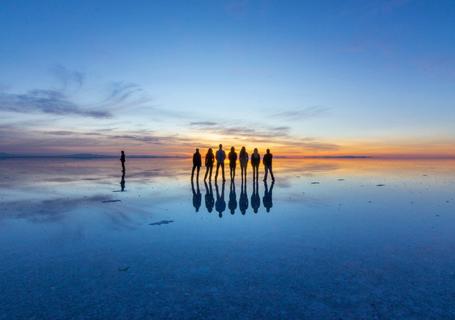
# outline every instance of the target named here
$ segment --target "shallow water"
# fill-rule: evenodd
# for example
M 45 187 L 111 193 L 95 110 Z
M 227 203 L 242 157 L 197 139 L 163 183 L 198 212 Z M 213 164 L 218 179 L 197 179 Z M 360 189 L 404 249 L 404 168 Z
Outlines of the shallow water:
M 123 191 L 119 160 L 0 160 L 0 319 L 141 319 L 145 318 L 204 319 L 226 318 L 233 319 L 271 318 L 276 319 L 455 319 L 455 161 L 383 161 L 367 159 L 343 160 L 275 160 L 276 183 L 266 185 L 260 180 L 255 194 L 251 175 L 243 189 L 238 176 L 234 187 L 230 182 L 204 185 L 203 181 L 191 187 L 188 160 L 136 159 L 128 160 Z

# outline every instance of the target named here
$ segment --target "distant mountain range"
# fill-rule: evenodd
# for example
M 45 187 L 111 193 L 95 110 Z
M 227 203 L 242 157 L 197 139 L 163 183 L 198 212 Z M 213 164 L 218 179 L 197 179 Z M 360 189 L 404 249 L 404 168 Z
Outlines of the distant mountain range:
M 79 159 L 107 159 L 118 158 L 121 156 L 113 155 L 103 155 L 95 154 L 81 153 L 77 154 L 59 155 L 45 155 L 23 154 L 18 154 L 0 153 L 0 159 L 13 158 L 56 158 Z M 127 158 L 187 158 L 183 156 L 170 156 L 148 155 L 128 155 Z

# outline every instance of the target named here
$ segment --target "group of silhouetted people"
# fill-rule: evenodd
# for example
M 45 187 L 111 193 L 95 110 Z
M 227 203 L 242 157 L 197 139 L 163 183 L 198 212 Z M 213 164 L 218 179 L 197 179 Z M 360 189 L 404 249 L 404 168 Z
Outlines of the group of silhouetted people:
M 221 143 L 215 155 L 210 147 L 205 157 L 205 164 L 206 170 L 204 180 L 205 182 L 208 177 L 210 182 L 212 175 L 212 170 L 216 160 L 215 182 L 217 180 L 220 168 L 221 168 L 221 172 L 223 181 L 226 181 L 225 176 L 224 163 L 226 159 L 226 154 L 223 147 Z M 238 156 L 233 146 L 231 149 L 228 155 L 230 174 L 230 179 L 234 181 L 237 164 L 238 159 L 240 163 L 241 175 L 242 180 L 246 179 L 249 156 L 245 148 L 243 146 Z M 275 180 L 272 169 L 272 163 L 273 155 L 271 154 L 269 149 L 267 149 L 266 153 L 263 157 L 263 163 L 265 172 L 264 177 L 264 181 L 266 181 L 269 173 L 273 182 Z M 250 161 L 253 171 L 253 180 L 258 180 L 258 175 L 261 158 L 257 148 L 256 147 L 251 155 Z M 202 165 L 202 157 L 198 149 L 198 147 L 193 155 L 193 165 L 191 177 L 192 181 L 196 170 L 196 178 L 198 181 L 200 169 Z
M 214 207 L 221 219 L 223 213 L 226 209 L 225 192 L 225 182 L 223 181 L 221 185 L 221 193 L 217 183 L 215 183 L 216 199 L 214 195 L 211 181 L 208 182 L 204 181 L 205 189 L 205 205 L 208 212 L 212 212 Z M 229 197 L 227 207 L 233 216 L 238 206 L 242 215 L 245 215 L 249 205 L 246 180 L 241 180 L 241 190 L 238 203 L 234 180 L 231 180 L 229 192 Z M 269 212 L 273 205 L 272 194 L 274 184 L 273 180 L 270 189 L 266 181 L 264 183 L 264 194 L 262 200 L 263 205 L 267 212 Z M 254 213 L 257 213 L 261 204 L 261 200 L 258 189 L 258 180 L 253 180 L 253 191 L 251 195 L 250 203 Z M 202 195 L 200 191 L 198 179 L 196 182 L 196 188 L 193 180 L 191 180 L 192 191 L 193 195 L 192 202 L 197 213 L 201 207 L 202 199 Z

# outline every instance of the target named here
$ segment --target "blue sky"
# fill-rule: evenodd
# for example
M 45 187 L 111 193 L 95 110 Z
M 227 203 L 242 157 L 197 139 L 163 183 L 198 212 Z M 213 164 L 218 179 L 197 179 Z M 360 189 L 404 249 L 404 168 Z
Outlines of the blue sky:
M 44 153 L 95 152 L 113 153 L 121 147 L 132 153 L 177 153 L 190 150 L 194 145 L 237 144 L 266 146 L 296 154 L 341 154 L 410 153 L 455 154 L 455 1 L 394 0 L 375 1 L 239 1 L 1 1 L 0 7 L 0 152 Z

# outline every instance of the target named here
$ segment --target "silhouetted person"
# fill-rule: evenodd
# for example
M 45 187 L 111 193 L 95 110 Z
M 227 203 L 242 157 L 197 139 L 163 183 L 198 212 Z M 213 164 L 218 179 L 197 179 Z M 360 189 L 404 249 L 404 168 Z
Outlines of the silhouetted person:
M 266 153 L 263 158 L 264 170 L 265 168 L 264 181 L 268 180 L 267 179 L 268 173 L 269 171 L 273 182 L 275 180 L 274 177 L 272 169 L 272 162 L 273 156 L 270 152 L 270 149 L 267 149 Z
M 214 205 L 215 202 L 213 193 L 212 186 L 211 182 L 209 180 L 209 185 L 204 181 L 206 191 L 205 198 L 205 203 L 207 210 L 209 213 L 212 212 Z
M 272 194 L 274 183 L 274 181 L 273 180 L 269 190 L 268 187 L 266 180 L 264 183 L 264 188 L 263 205 L 266 209 L 267 212 L 270 212 L 270 209 L 273 207 Z
M 251 205 L 253 209 L 254 213 L 257 213 L 260 206 L 260 197 L 258 191 L 258 181 L 257 179 L 253 179 L 253 192 L 251 196 Z
M 121 181 L 120 184 L 121 188 L 121 192 L 124 192 L 125 188 L 125 170 L 123 170 L 122 173 Z
M 230 189 L 229 198 L 228 207 L 230 210 L 231 214 L 234 214 L 237 207 L 237 201 L 236 197 L 235 184 L 233 180 L 232 179 L 230 185 Z
M 121 151 L 121 155 L 120 159 L 122 167 L 122 171 L 125 171 L 125 165 L 126 159 L 124 151 Z
M 216 169 L 215 180 L 217 180 L 219 170 L 220 166 L 222 170 L 222 176 L 223 182 L 225 181 L 225 177 L 224 162 L 226 155 L 223 149 L 222 148 L 222 144 L 219 145 L 219 149 L 216 153 L 217 168 Z
M 207 153 L 205 157 L 205 161 L 206 171 L 205 175 L 204 180 L 206 180 L 208 175 L 209 175 L 209 180 L 211 180 L 212 175 L 212 171 L 214 163 L 214 156 L 212 148 L 209 148 Z
M 222 182 L 222 187 L 221 196 L 219 193 L 218 185 L 216 181 L 215 183 L 216 193 L 216 197 L 215 208 L 218 213 L 220 218 L 222 217 L 222 213 L 225 211 L 226 207 L 226 203 L 224 198 L 225 186 L 225 181 Z
M 242 214 L 245 215 L 247 208 L 248 210 L 248 205 L 247 186 L 246 181 L 245 179 L 245 183 L 243 179 L 241 181 L 241 191 L 239 201 L 239 207 Z
M 230 163 L 230 176 L 231 180 L 234 180 L 235 176 L 236 165 L 237 159 L 237 154 L 234 147 L 231 147 L 231 150 L 228 156 Z
M 260 163 L 260 156 L 257 148 L 255 148 L 253 153 L 251 156 L 251 162 L 253 170 L 253 180 L 257 180 L 258 178 L 258 170 Z
M 241 176 L 243 180 L 244 176 L 246 180 L 247 173 L 248 159 L 248 154 L 246 151 L 245 147 L 243 146 L 241 150 L 239 155 L 239 159 L 241 171 Z
M 199 182 L 200 181 L 196 180 L 196 189 L 195 191 L 193 179 L 191 182 L 193 197 L 193 205 L 196 211 L 197 212 L 198 212 L 201 205 L 202 196 L 199 188 Z
M 193 155 L 193 165 L 191 177 L 191 180 L 193 180 L 194 175 L 194 171 L 197 170 L 197 180 L 199 179 L 199 175 L 201 164 L 202 166 L 201 154 L 199 153 L 199 149 L 197 148 L 195 153 Z

